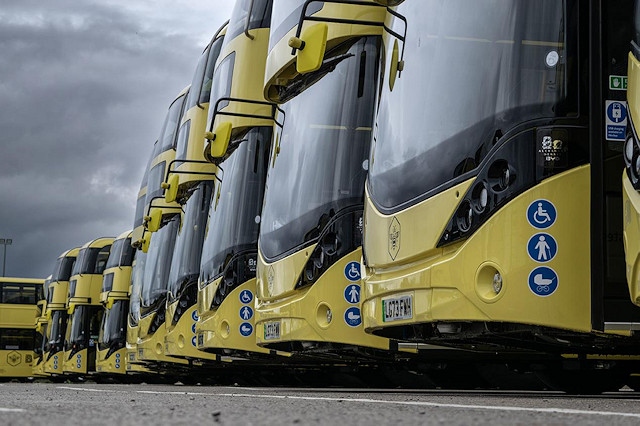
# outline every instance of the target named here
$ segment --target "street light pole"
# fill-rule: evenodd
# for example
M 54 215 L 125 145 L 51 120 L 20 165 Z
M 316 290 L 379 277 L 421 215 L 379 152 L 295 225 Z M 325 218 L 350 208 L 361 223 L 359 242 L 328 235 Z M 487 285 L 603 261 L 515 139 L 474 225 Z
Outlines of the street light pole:
M 0 238 L 0 244 L 3 245 L 3 263 L 2 276 L 4 277 L 6 274 L 6 255 L 7 245 L 11 245 L 12 243 L 12 239 L 10 239 Z

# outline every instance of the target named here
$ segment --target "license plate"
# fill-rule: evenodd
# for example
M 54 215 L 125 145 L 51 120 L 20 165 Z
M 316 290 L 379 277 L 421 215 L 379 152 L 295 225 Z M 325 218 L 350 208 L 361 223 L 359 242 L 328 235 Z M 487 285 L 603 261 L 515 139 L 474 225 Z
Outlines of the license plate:
M 402 297 L 383 299 L 382 302 L 382 306 L 383 322 L 389 322 L 399 320 L 411 319 L 413 317 L 412 310 L 413 303 L 412 302 L 412 295 L 400 296 Z
M 267 340 L 279 339 L 280 337 L 280 324 L 279 320 L 274 322 L 268 322 L 264 324 L 264 339 Z

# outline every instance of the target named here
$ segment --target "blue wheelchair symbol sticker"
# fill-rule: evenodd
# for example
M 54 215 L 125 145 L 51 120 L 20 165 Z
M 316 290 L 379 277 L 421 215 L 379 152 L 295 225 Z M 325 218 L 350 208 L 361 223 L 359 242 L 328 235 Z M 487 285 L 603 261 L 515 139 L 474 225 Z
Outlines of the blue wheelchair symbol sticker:
M 241 303 L 246 304 L 250 303 L 253 299 L 253 295 L 251 291 L 247 290 L 243 290 L 240 294 L 239 298 Z
M 360 302 L 360 293 L 361 289 L 360 285 L 354 284 L 350 284 L 345 287 L 344 293 L 344 297 L 347 302 L 348 303 L 352 304 L 356 304 Z
M 345 267 L 344 273 L 346 278 L 350 281 L 357 281 L 361 279 L 360 264 L 359 262 L 353 261 L 348 263 Z
M 250 320 L 253 316 L 253 310 L 249 306 L 245 306 L 240 309 L 240 318 L 245 321 L 246 321 Z
M 359 326 L 362 322 L 361 313 L 359 307 L 349 307 L 345 312 L 344 316 L 344 320 L 347 325 L 351 327 L 355 327 Z
M 527 219 L 530 225 L 538 229 L 546 229 L 553 225 L 556 221 L 557 213 L 555 206 L 549 201 L 544 199 L 539 199 L 530 204 L 527 210 Z
M 550 261 L 554 258 L 557 253 L 558 248 L 556 240 L 554 239 L 552 235 L 545 233 L 537 233 L 530 238 L 527 245 L 527 250 L 531 259 L 537 262 L 542 263 Z
M 538 296 L 545 297 L 551 295 L 557 290 L 559 282 L 558 276 L 554 270 L 545 266 L 535 268 L 529 275 L 528 280 L 529 287 L 532 292 Z
M 253 332 L 253 326 L 249 323 L 246 322 L 241 324 L 239 330 L 241 335 L 245 337 L 246 337 L 250 336 Z
M 198 321 L 199 319 L 199 317 L 197 313 L 197 309 L 194 309 L 191 316 L 194 321 Z

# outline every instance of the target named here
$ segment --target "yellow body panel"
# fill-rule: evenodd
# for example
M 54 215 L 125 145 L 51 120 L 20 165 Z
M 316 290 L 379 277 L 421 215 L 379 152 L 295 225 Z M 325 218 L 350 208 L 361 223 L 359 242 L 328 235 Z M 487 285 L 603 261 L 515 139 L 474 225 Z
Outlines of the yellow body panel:
M 63 374 L 64 351 L 59 351 L 51 356 L 49 359 L 45 360 L 44 365 L 44 372 L 49 375 L 53 374 L 58 375 Z
M 109 350 L 107 349 L 97 351 L 96 360 L 96 370 L 98 373 L 111 374 L 126 374 L 127 370 L 127 348 L 121 348 L 109 356 L 109 358 L 105 358 Z
M 231 88 L 229 97 L 246 101 L 253 101 L 266 102 L 262 95 L 262 77 L 266 60 L 269 38 L 269 28 L 259 28 L 248 31 L 253 39 L 248 38 L 243 32 L 235 38 L 225 43 L 217 61 L 216 68 L 231 54 L 235 52 L 235 57 L 231 82 Z M 272 116 L 272 107 L 268 105 L 237 101 L 231 101 L 215 116 L 213 125 L 208 128 L 215 130 L 221 122 L 230 122 L 233 129 L 231 138 L 248 127 L 259 126 L 269 126 L 273 125 Z M 243 114 L 264 117 L 263 119 L 225 115 L 224 113 Z M 211 103 L 210 108 L 215 108 L 215 104 Z
M 365 250 L 368 266 L 366 273 L 363 301 L 363 317 L 365 329 L 370 332 L 389 326 L 440 321 L 495 321 L 555 327 L 584 332 L 591 332 L 590 242 L 575 236 L 590 234 L 590 167 L 583 166 L 547 179 L 501 208 L 467 239 L 444 248 L 436 248 L 437 238 L 454 211 L 453 200 L 460 196 L 471 182 L 453 188 L 394 215 L 380 215 L 368 198 L 365 210 Z M 546 232 L 553 235 L 558 244 L 557 255 L 546 264 L 558 274 L 558 289 L 547 297 L 537 296 L 529 287 L 529 276 L 538 265 L 527 253 L 527 243 L 538 231 L 527 222 L 527 208 L 538 199 L 547 199 L 553 203 L 557 211 L 557 220 Z M 403 295 L 413 296 L 413 318 L 383 323 L 382 300 Z M 502 276 L 502 289 L 497 295 L 492 289 L 492 280 L 496 269 Z M 570 197 L 566 188 L 572 188 Z
M 301 266 L 295 267 L 294 262 L 299 253 L 271 264 L 266 264 L 263 258 L 259 256 L 258 271 L 262 281 L 267 286 L 259 290 L 256 308 L 256 340 L 258 345 L 267 346 L 276 343 L 295 341 L 327 342 L 389 350 L 389 339 L 366 334 L 361 323 L 354 315 L 359 315 L 359 302 L 350 303 L 345 296 L 354 285 L 361 286 L 361 282 L 348 280 L 344 270 L 350 262 L 360 262 L 362 251 L 357 249 L 335 263 L 311 286 L 301 289 L 291 291 L 302 269 Z M 273 268 L 282 274 L 275 273 L 272 279 L 274 290 L 268 294 L 278 294 L 274 288 L 285 290 L 280 297 L 267 299 L 261 297 L 264 291 L 269 291 L 268 271 Z M 280 322 L 280 337 L 266 340 L 264 327 L 266 322 Z M 346 320 L 350 312 L 358 325 L 349 325 Z M 311 253 L 312 248 L 306 249 Z M 289 280 L 285 280 L 285 275 Z
M 288 45 L 290 38 L 295 36 L 298 26 L 296 25 L 279 40 L 269 52 L 267 59 L 264 77 L 264 97 L 275 102 L 279 101 L 276 86 L 285 86 L 298 75 L 296 68 L 297 55 L 291 55 L 292 48 Z M 315 18 L 337 18 L 356 21 L 364 23 L 369 22 L 383 23 L 386 16 L 386 8 L 380 6 L 371 1 L 371 5 L 360 5 L 333 3 L 324 3 L 321 10 L 311 15 Z M 347 39 L 370 35 L 382 35 L 383 29 L 381 25 L 328 23 L 326 51 L 330 50 L 334 47 Z M 302 30 L 317 23 L 316 21 L 304 21 Z
M 623 236 L 626 265 L 626 276 L 631 300 L 635 305 L 640 305 L 640 193 L 633 188 L 626 171 L 622 172 L 622 182 L 623 210 L 624 214 L 623 223 Z M 628 80 L 627 93 L 628 111 L 634 123 L 640 123 L 640 61 L 630 52 L 628 56 Z
M 255 330 L 255 304 L 256 280 L 252 279 L 242 284 L 229 293 L 220 305 L 215 311 L 209 310 L 216 290 L 222 278 L 220 278 L 199 291 L 198 296 L 198 309 L 202 313 L 196 325 L 196 330 L 198 349 L 221 353 L 226 349 L 243 352 L 251 352 L 263 354 L 268 354 L 270 350 L 257 346 Z M 242 294 L 245 298 L 245 302 L 241 301 Z M 250 308 L 245 312 L 244 307 Z
M 35 329 L 35 325 L 37 306 L 33 305 L 5 304 L 2 304 L 0 308 L 0 328 L 28 328 Z
M 634 189 L 625 171 L 623 171 L 622 177 L 624 217 L 623 221 L 624 227 L 623 236 L 626 266 L 626 274 L 630 297 L 631 301 L 636 305 L 640 305 L 640 193 Z
M 44 360 L 38 362 L 36 357 L 32 367 L 32 375 L 35 377 L 45 377 L 49 376 L 49 374 L 45 372 L 44 365 Z
M 154 315 L 149 315 L 140 319 L 139 332 L 139 337 L 137 341 L 135 362 L 167 362 L 179 364 L 188 364 L 188 360 L 168 356 L 165 351 L 165 345 L 166 327 L 162 325 L 151 335 L 147 334 Z
M 63 372 L 66 374 L 77 374 L 84 375 L 89 372 L 88 366 L 89 362 L 88 358 L 89 356 L 89 351 L 85 348 L 72 355 L 70 350 L 64 352 Z
M 173 316 L 178 301 L 177 301 L 168 306 L 166 314 L 167 322 L 167 330 L 165 338 L 165 352 L 167 356 L 184 357 L 193 359 L 212 360 L 217 360 L 215 355 L 199 351 L 197 347 L 196 326 L 198 322 L 197 305 L 190 307 L 181 317 L 176 325 L 172 327 L 168 326 Z
M 2 349 L 0 352 L 0 377 L 7 378 L 21 378 L 31 377 L 33 374 L 33 361 L 35 357 L 35 354 L 33 350 L 8 350 Z

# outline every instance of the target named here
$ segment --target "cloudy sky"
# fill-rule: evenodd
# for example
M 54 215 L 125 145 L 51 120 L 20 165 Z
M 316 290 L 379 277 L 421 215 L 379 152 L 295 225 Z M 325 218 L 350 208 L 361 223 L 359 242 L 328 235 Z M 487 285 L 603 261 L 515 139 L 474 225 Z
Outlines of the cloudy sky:
M 0 237 L 13 239 L 6 253 L 6 276 L 43 277 L 49 276 L 59 253 L 101 236 L 116 236 L 132 227 L 137 192 L 151 148 L 159 133 L 166 109 L 180 90 L 190 83 L 199 55 L 221 24 L 229 18 L 235 0 L 2 0 L 0 16 Z M 3 248 L 0 244 L 0 263 Z

